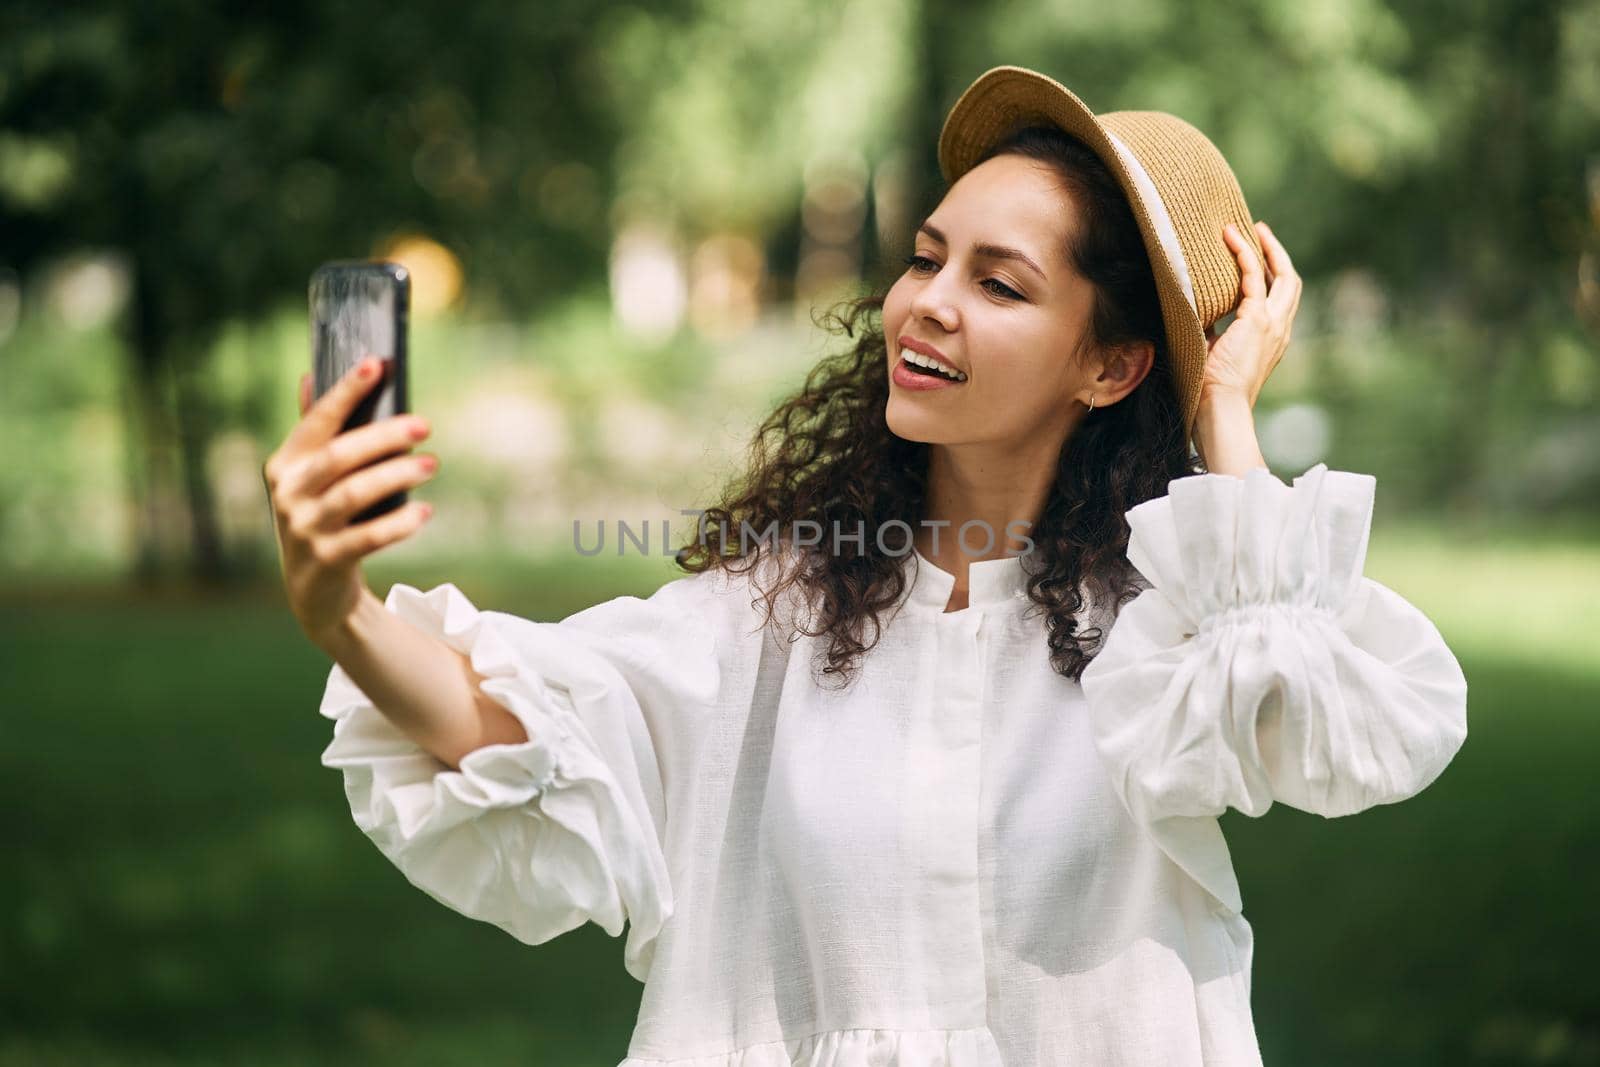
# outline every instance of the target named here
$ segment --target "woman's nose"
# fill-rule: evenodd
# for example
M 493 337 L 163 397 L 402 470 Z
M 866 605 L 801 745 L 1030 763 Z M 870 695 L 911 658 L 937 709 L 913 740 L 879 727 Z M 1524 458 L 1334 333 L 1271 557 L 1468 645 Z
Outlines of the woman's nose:
M 928 281 L 915 292 L 909 305 L 911 313 L 918 319 L 934 319 L 942 323 L 947 329 L 952 328 L 957 314 L 953 304 L 940 280 L 937 277 Z

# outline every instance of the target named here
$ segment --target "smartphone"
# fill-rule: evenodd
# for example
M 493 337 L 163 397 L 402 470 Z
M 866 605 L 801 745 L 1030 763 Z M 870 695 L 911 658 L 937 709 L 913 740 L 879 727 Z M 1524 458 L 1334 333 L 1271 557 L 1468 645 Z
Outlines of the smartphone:
M 378 420 L 407 412 L 406 365 L 409 296 L 409 272 L 400 264 L 383 261 L 342 260 L 324 263 L 310 275 L 309 294 L 314 399 L 321 396 L 365 357 L 374 355 L 383 360 L 383 374 L 344 423 L 341 432 Z M 387 513 L 406 504 L 408 494 L 402 489 L 351 517 L 356 524 Z

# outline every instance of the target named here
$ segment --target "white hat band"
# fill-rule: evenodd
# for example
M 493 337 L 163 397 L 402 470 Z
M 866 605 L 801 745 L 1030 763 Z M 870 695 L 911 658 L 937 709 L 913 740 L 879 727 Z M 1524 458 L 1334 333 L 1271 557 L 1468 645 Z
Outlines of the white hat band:
M 1105 132 L 1132 176 L 1153 223 L 1158 240 L 1169 261 L 1173 266 L 1183 291 L 1191 307 L 1198 311 L 1193 285 L 1172 219 L 1150 176 L 1137 158 L 1115 134 L 1106 128 Z

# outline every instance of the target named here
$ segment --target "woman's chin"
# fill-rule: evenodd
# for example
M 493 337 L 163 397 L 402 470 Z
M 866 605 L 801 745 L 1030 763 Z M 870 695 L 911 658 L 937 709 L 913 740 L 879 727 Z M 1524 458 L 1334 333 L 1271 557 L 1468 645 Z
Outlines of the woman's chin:
M 915 400 L 905 401 L 891 395 L 886 407 L 885 416 L 886 425 L 892 434 L 906 441 L 929 444 L 948 443 L 949 433 L 948 419 L 940 420 L 934 413 L 917 409 Z

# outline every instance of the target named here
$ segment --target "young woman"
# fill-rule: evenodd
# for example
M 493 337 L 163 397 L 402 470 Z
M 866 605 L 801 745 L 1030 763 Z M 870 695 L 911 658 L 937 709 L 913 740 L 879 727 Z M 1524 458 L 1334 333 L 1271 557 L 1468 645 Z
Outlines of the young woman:
M 336 723 L 323 762 L 342 771 L 355 822 L 417 887 L 534 945 L 591 921 L 625 940 L 625 966 L 646 985 L 625 1067 L 1180 1065 L 1260 1063 L 1250 1007 L 1251 932 L 1217 818 L 1229 805 L 1256 816 L 1278 801 L 1333 817 L 1411 796 L 1439 775 L 1465 738 L 1466 680 L 1436 628 L 1414 606 L 1363 574 L 1375 479 L 1318 465 L 1285 484 L 1268 471 L 1255 442 L 1251 408 L 1287 343 L 1301 282 L 1267 226 L 1252 224 L 1231 170 L 1199 131 L 1161 112 L 1093 113 L 1061 85 L 1036 72 L 1001 66 L 979 78 L 950 112 L 938 150 L 949 186 L 889 292 L 851 307 L 852 351 L 829 358 L 759 429 L 753 463 L 678 556 L 687 573 L 646 599 L 619 597 L 552 624 L 477 609 L 450 583 L 426 592 L 398 583 L 381 603 L 360 577 L 359 558 L 418 529 L 425 504 L 350 527 L 361 507 L 432 473 L 427 457 L 384 458 L 427 435 L 414 416 L 336 433 L 373 375 L 354 374 L 310 409 L 268 464 L 291 606 L 306 633 L 335 660 L 320 710 Z

